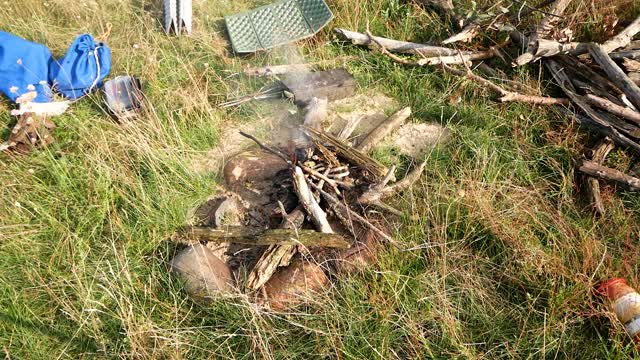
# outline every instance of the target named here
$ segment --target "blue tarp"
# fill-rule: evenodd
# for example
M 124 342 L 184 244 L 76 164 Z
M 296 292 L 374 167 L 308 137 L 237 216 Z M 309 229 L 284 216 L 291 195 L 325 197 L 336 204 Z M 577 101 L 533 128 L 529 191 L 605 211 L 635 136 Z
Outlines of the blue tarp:
M 48 48 L 43 45 L 27 41 L 14 35 L 0 31 L 0 91 L 15 103 L 17 97 L 30 91 L 37 91 L 35 102 L 52 102 L 52 87 L 66 97 L 70 99 L 76 99 L 99 88 L 102 84 L 102 80 L 108 75 L 111 67 L 111 56 L 109 48 L 104 43 L 95 43 L 90 34 L 83 34 L 77 37 L 63 58 L 57 62 L 52 56 Z

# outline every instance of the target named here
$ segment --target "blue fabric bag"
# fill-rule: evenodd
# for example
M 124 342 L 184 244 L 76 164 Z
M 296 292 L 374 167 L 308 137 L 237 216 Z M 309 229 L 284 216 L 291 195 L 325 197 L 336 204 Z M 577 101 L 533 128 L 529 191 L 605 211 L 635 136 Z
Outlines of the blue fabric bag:
M 103 43 L 96 43 L 91 35 L 87 34 L 82 34 L 75 39 L 64 57 L 58 61 L 54 61 L 49 68 L 49 82 L 52 84 L 53 88 L 69 99 L 76 99 L 92 92 L 102 86 L 102 81 L 109 73 L 111 66 L 111 53 L 109 48 Z
M 0 31 L 0 92 L 7 96 L 14 103 L 19 96 L 31 91 L 36 91 L 37 95 L 34 102 L 48 102 L 52 101 L 52 95 L 48 80 L 49 67 L 54 61 L 50 52 L 46 46 L 28 41 L 14 35 Z

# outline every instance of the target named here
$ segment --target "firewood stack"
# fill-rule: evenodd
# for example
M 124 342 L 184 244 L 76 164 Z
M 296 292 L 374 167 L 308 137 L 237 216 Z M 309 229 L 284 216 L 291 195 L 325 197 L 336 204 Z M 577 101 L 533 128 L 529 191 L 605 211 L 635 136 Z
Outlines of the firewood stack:
M 268 304 L 273 308 L 282 309 L 299 302 L 306 292 L 328 285 L 333 272 L 351 271 L 355 263 L 365 264 L 371 256 L 372 239 L 401 248 L 386 229 L 384 218 L 402 213 L 383 201 L 411 186 L 424 171 L 425 163 L 418 165 L 400 181 L 395 181 L 395 166 L 388 168 L 366 154 L 387 135 L 404 123 L 411 114 L 410 108 L 401 109 L 379 125 L 354 145 L 346 142 L 355 128 L 354 124 L 348 124 L 334 135 L 322 130 L 322 120 L 317 116 L 326 116 L 325 110 L 314 108 L 314 104 L 326 107 L 326 101 L 314 100 L 306 109 L 305 124 L 293 130 L 287 149 L 265 144 L 250 134 L 241 133 L 256 142 L 265 156 L 276 157 L 284 167 L 281 171 L 274 171 L 274 166 L 252 175 L 263 155 L 251 151 L 249 166 L 243 166 L 241 161 L 231 160 L 225 173 L 230 173 L 228 187 L 249 203 L 250 210 L 266 212 L 266 218 L 279 220 L 219 227 L 203 226 L 188 226 L 181 231 L 183 237 L 197 242 L 214 244 L 227 243 L 243 244 L 248 247 L 261 247 L 255 260 L 244 261 L 245 274 L 238 270 L 236 277 L 238 288 L 256 296 L 258 302 Z M 252 193 L 269 192 L 251 183 L 251 179 L 267 173 L 268 177 L 260 181 L 286 188 L 285 192 L 279 190 L 268 203 L 251 202 Z
M 444 46 L 419 44 L 373 36 L 368 30 L 365 34 L 343 29 L 335 29 L 339 37 L 356 45 L 364 45 L 377 50 L 400 64 L 415 66 L 433 66 L 449 74 L 465 77 L 497 94 L 501 102 L 523 102 L 540 105 L 551 105 L 601 136 L 603 140 L 577 168 L 586 175 L 588 189 L 596 212 L 600 214 L 604 211 L 596 178 L 616 183 L 634 191 L 640 190 L 640 180 L 616 170 L 606 167 L 602 164 L 614 144 L 640 155 L 640 41 L 633 41 L 633 37 L 640 31 L 640 16 L 616 35 L 602 44 L 571 42 L 571 29 L 558 29 L 565 11 L 571 4 L 571 0 L 543 0 L 536 6 L 530 6 L 525 3 L 515 2 L 508 6 L 497 3 L 459 22 L 462 30 L 441 42 L 445 45 L 454 43 L 461 47 L 466 46 L 467 50 L 459 50 Z M 515 67 L 527 65 L 539 61 L 548 69 L 551 79 L 566 93 L 566 98 L 557 98 L 531 93 L 532 89 L 510 79 L 503 73 L 490 67 L 482 61 L 497 57 L 505 59 L 499 52 L 511 44 L 519 46 L 524 52 L 511 64 Z M 509 39 L 505 42 L 494 38 L 493 43 L 498 45 L 488 49 L 479 49 L 477 45 L 462 43 L 471 43 L 482 35 L 499 34 L 504 31 L 509 32 Z M 544 13 L 542 21 L 525 35 L 517 29 L 523 19 L 533 13 Z M 399 53 L 414 56 L 417 60 L 397 55 Z M 491 77 L 493 82 L 478 73 L 479 72 Z M 453 9 L 446 9 L 454 18 Z

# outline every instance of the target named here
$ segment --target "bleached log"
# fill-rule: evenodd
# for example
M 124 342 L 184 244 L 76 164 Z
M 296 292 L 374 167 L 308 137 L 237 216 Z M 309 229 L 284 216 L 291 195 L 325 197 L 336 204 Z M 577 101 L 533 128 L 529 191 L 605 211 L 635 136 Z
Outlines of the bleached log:
M 611 81 L 624 93 L 632 104 L 638 109 L 640 109 L 640 89 L 624 72 L 609 56 L 604 46 L 596 44 L 592 44 L 589 51 L 594 61 L 598 63 L 602 69 L 608 76 Z
M 337 35 L 343 39 L 351 41 L 352 44 L 357 45 L 374 46 L 376 42 L 380 43 L 387 49 L 392 52 L 426 56 L 426 57 L 443 56 L 451 56 L 459 54 L 458 50 L 442 47 L 409 42 L 395 40 L 382 37 L 374 36 L 375 41 L 374 41 L 366 34 L 338 28 L 334 30 Z M 464 51 L 463 50 L 462 55 L 470 54 L 472 52 Z

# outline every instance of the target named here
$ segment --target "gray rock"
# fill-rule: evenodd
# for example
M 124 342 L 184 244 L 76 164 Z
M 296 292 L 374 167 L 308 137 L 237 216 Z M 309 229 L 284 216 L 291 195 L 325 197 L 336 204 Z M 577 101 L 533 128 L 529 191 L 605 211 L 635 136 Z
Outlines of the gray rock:
M 187 292 L 195 299 L 201 301 L 210 301 L 222 294 L 231 292 L 233 287 L 233 278 L 228 266 L 211 252 L 208 248 L 201 244 L 195 244 L 187 247 L 174 257 L 171 264 L 172 272 L 176 273 L 184 282 Z

